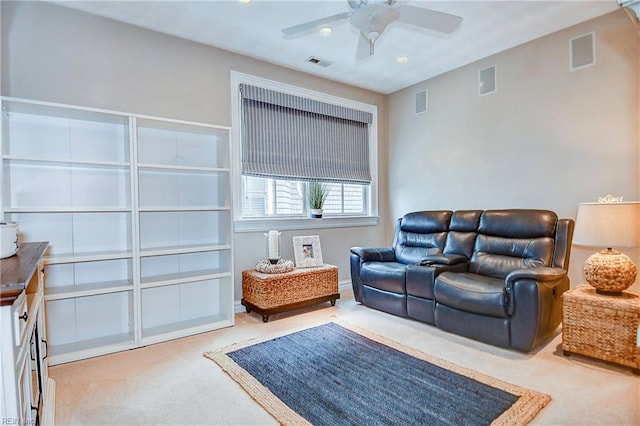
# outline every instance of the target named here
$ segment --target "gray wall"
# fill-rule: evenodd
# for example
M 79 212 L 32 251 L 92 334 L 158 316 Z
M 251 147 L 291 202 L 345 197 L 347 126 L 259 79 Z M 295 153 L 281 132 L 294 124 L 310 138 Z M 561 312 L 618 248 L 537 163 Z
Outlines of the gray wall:
M 386 222 L 386 155 L 387 113 L 386 96 L 295 71 L 237 54 L 46 3 L 2 1 L 2 95 L 100 108 L 231 126 L 230 103 L 230 71 L 234 70 L 378 106 L 379 120 L 379 151 L 380 223 L 374 227 L 302 230 L 283 233 L 283 242 L 290 241 L 293 235 L 320 235 L 324 261 L 339 266 L 339 280 L 349 280 L 349 248 L 358 245 L 376 246 L 384 243 Z M 262 233 L 235 233 L 235 299 L 241 298 L 241 270 L 250 268 L 264 256 L 264 238 Z M 282 255 L 293 259 L 293 250 L 290 246 Z
M 639 79 L 640 43 L 631 23 L 621 10 L 484 59 L 392 94 L 389 98 L 389 189 L 390 217 L 397 217 L 411 210 L 430 209 L 541 208 L 555 210 L 560 216 L 574 218 L 580 202 L 593 201 L 606 194 L 621 196 L 628 201 L 640 200 L 639 145 Z M 569 72 L 569 39 L 596 30 L 596 66 Z M 497 64 L 497 93 L 478 97 L 478 69 Z M 587 256 L 596 250 L 574 246 L 570 272 L 573 286 L 582 282 L 582 265 Z M 429 96 L 429 112 L 417 116 L 413 114 L 413 93 L 426 88 Z M 638 259 L 637 250 L 630 253 Z

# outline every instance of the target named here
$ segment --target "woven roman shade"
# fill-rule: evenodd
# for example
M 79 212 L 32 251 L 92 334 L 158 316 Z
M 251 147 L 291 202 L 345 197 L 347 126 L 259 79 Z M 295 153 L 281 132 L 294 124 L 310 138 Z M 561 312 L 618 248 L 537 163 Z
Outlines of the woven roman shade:
M 240 84 L 242 102 L 242 175 L 291 180 L 319 180 L 330 182 L 360 184 L 369 184 L 371 180 L 369 165 L 369 141 L 368 132 L 372 117 L 370 113 L 245 84 Z

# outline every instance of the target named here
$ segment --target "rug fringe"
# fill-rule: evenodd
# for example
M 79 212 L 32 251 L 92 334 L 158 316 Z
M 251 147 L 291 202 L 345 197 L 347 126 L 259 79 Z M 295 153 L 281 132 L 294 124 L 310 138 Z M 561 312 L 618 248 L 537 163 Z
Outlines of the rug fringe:
M 203 355 L 214 361 L 258 403 L 278 421 L 281 425 L 310 425 L 310 423 L 291 409 L 272 393 L 269 389 L 264 386 L 226 355 L 226 351 L 222 349 L 223 350 L 207 352 Z

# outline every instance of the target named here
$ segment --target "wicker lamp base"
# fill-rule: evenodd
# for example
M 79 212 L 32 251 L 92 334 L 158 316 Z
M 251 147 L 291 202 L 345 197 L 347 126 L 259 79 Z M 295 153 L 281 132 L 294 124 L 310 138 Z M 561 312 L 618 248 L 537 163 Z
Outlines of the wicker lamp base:
M 603 294 L 620 295 L 622 291 L 627 289 L 635 282 L 637 274 L 637 268 L 633 261 L 626 255 L 616 250 L 610 249 L 605 249 L 590 256 L 584 263 L 584 273 L 586 281 L 592 286 L 595 287 L 597 292 Z

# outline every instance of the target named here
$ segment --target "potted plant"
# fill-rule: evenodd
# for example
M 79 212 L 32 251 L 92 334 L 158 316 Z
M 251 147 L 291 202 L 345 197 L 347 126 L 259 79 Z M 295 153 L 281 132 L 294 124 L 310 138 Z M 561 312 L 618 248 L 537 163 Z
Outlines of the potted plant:
M 308 193 L 308 197 L 307 201 L 309 206 L 311 210 L 311 218 L 321 218 L 322 216 L 324 203 L 328 195 L 328 187 L 322 183 L 318 181 L 311 181 L 309 184 Z

